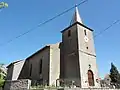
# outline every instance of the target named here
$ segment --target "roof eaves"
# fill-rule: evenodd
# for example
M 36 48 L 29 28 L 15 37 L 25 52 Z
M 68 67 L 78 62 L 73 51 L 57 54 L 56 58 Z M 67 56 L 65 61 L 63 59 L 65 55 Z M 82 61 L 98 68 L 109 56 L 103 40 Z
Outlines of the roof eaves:
M 32 54 L 32 55 L 25 59 L 27 60 L 31 58 L 38 53 L 44 50 L 49 47 L 51 46 L 49 45 L 47 45 L 45 46 L 36 52 Z
M 84 27 L 85 28 L 89 29 L 90 31 L 94 31 L 94 30 L 90 28 L 79 22 L 76 22 L 74 23 L 68 27 L 61 31 L 61 33 L 62 33 L 67 30 L 71 27 L 77 24 L 79 24 L 79 25 Z

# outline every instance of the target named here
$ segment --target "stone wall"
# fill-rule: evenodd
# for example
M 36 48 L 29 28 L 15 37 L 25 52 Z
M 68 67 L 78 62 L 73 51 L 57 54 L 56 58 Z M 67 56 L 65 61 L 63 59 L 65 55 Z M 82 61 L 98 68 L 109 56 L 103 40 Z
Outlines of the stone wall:
M 35 82 L 33 81 L 39 81 L 41 85 L 43 82 L 44 82 L 48 84 L 49 84 L 49 68 L 50 54 L 50 46 L 46 46 L 44 47 L 32 55 L 25 60 L 28 60 L 29 62 L 29 70 L 28 68 L 29 73 L 29 77 L 32 81 L 32 86 Z M 42 68 L 41 67 L 40 65 L 42 65 Z M 42 64 L 41 63 L 42 60 Z
M 29 89 L 32 90 L 120 90 L 120 89 L 115 89 L 103 88 L 54 88 L 50 87 L 52 88 L 46 88 L 34 89 Z
M 64 88 L 64 90 L 120 90 L 120 89 L 115 89 L 103 88 Z
M 31 85 L 31 81 L 27 79 L 23 79 L 19 80 L 13 80 L 15 81 L 7 80 L 5 83 L 5 85 L 4 90 L 29 90 L 29 89 Z
M 49 71 L 49 84 L 50 86 L 55 85 L 56 87 L 56 80 L 59 79 L 60 73 L 60 54 L 59 43 L 55 44 L 52 44 L 50 47 L 50 59 L 49 66 L 50 64 Z

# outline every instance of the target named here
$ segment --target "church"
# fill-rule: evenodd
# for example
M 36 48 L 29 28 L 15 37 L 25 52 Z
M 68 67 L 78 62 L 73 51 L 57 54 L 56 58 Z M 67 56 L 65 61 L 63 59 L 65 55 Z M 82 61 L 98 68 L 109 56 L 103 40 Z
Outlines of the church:
M 76 7 L 72 20 L 69 26 L 63 30 L 61 31 L 62 35 L 62 41 L 58 43 L 54 44 L 49 44 L 42 48 L 41 49 L 25 59 L 26 60 L 21 60 L 11 63 L 8 67 L 7 66 L 8 70 L 7 80 L 29 79 L 34 83 L 36 82 L 41 84 L 54 85 L 63 85 L 68 83 L 73 82 L 75 86 L 82 88 L 87 88 L 91 87 L 96 88 L 100 87 L 99 77 L 98 72 L 98 70 L 96 62 L 96 56 L 94 44 L 93 34 L 93 30 L 85 25 L 83 23 L 80 17 L 79 12 L 77 7 Z

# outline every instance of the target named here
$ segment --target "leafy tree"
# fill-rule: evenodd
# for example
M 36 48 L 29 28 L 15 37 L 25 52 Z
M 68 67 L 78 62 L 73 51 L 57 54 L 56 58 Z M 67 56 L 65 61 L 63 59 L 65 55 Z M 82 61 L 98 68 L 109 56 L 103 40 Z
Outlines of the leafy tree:
M 4 85 L 5 80 L 0 79 L 0 87 L 3 87 Z
M 4 2 L 0 2 L 0 9 L 7 7 L 8 7 L 8 4 Z
M 3 87 L 4 85 L 6 75 L 6 71 L 5 73 L 3 69 L 2 69 L 4 64 L 0 64 L 0 87 Z
M 111 83 L 117 88 L 120 88 L 120 75 L 116 67 L 113 63 L 111 63 L 111 67 L 110 72 Z

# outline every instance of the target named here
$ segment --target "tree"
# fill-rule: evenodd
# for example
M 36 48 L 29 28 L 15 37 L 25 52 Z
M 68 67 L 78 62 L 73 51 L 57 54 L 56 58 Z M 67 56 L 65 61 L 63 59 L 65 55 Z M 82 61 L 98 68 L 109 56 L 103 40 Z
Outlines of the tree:
M 7 7 L 8 7 L 8 4 L 4 2 L 0 2 L 0 9 Z
M 0 87 L 3 87 L 4 85 L 5 80 L 0 79 Z
M 3 87 L 4 85 L 6 74 L 6 72 L 2 69 L 4 68 L 3 65 L 5 64 L 0 64 L 0 87 Z
M 117 88 L 120 88 L 120 75 L 116 67 L 113 63 L 111 63 L 111 67 L 110 72 L 111 83 Z

